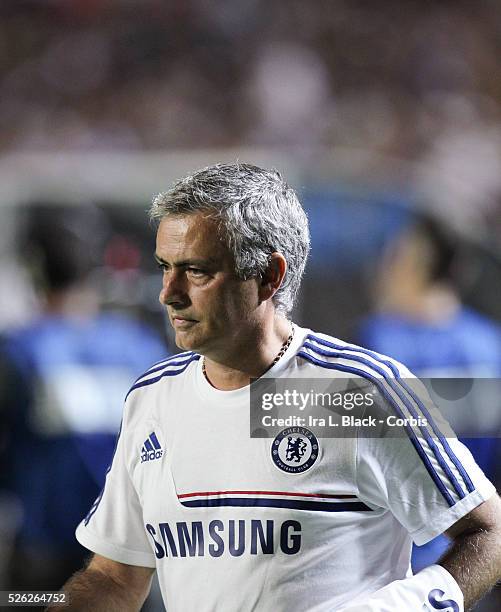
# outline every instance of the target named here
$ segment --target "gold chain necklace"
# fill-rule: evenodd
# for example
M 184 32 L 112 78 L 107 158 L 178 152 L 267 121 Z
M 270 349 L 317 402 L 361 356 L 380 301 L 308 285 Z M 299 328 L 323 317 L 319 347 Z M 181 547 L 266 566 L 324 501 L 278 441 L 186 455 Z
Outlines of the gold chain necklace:
M 268 370 L 272 368 L 281 358 L 285 353 L 289 347 L 292 342 L 294 335 L 294 326 L 292 326 L 291 331 L 287 339 L 283 343 L 278 353 L 269 367 Z M 205 360 L 204 356 L 202 363 L 202 372 L 207 381 L 210 382 L 207 376 L 206 369 Z

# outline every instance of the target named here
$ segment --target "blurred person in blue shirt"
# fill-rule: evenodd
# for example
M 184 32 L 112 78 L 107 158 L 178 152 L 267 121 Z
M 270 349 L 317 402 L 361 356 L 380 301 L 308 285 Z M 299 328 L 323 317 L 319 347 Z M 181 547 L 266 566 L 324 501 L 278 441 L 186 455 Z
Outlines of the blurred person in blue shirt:
M 101 256 L 102 219 L 93 208 L 69 210 L 39 206 L 33 209 L 23 244 L 23 254 L 37 282 L 43 289 L 44 303 L 41 314 L 30 324 L 6 333 L 0 341 L 0 422 L 3 428 L 0 438 L 1 486 L 18 499 L 22 514 L 9 567 L 7 588 L 26 589 L 56 589 L 81 565 L 87 553 L 75 540 L 73 531 L 103 487 L 107 467 L 111 461 L 115 440 L 120 424 L 123 400 L 133 378 L 167 354 L 166 346 L 148 326 L 124 316 L 101 312 L 98 291 L 89 279 Z
M 374 285 L 377 312 L 367 317 L 361 324 L 358 341 L 363 345 L 401 361 L 419 378 L 466 379 L 501 377 L 501 329 L 497 323 L 462 303 L 454 278 L 458 239 L 438 221 L 427 215 L 415 214 L 407 225 L 389 241 L 379 262 Z M 477 437 L 460 438 L 469 448 L 479 465 L 493 482 L 499 481 L 500 475 L 496 460 L 499 450 L 498 430 L 481 429 L 480 416 L 470 412 L 461 416 L 471 419 L 469 425 L 476 419 L 482 433 Z M 424 546 L 414 547 L 412 560 L 414 572 L 436 562 L 450 544 L 444 535 Z

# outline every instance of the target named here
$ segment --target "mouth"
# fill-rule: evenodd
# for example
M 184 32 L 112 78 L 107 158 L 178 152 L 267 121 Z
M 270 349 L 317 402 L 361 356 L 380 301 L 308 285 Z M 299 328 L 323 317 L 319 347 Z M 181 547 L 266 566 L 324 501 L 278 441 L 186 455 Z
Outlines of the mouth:
M 198 321 L 191 319 L 189 319 L 184 317 L 174 316 L 171 318 L 171 322 L 174 328 L 181 329 L 187 328 L 192 326 L 198 322 Z

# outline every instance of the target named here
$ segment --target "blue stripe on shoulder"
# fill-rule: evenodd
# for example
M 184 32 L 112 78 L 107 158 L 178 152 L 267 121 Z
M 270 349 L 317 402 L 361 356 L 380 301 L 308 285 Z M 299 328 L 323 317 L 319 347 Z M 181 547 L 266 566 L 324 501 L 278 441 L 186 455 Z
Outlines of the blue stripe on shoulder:
M 347 345 L 341 346 L 313 335 L 309 334 L 306 339 L 312 339 L 325 346 L 336 349 L 341 351 L 346 350 L 358 352 L 369 356 L 390 368 L 398 384 L 404 389 L 424 415 L 430 425 L 432 430 L 441 443 L 446 453 L 462 477 L 469 493 L 473 492 L 475 488 L 468 474 L 460 461 L 451 448 L 447 440 L 436 424 L 428 410 L 420 399 L 402 378 L 399 369 L 389 360 L 384 358 L 377 353 L 368 349 L 354 345 Z
M 193 351 L 185 351 L 183 352 L 177 353 L 164 358 L 163 359 L 152 364 L 147 372 L 157 366 L 159 366 L 167 363 L 173 360 L 179 359 L 185 357 L 187 357 L 193 354 Z
M 147 370 L 137 377 L 133 384 L 137 383 L 141 379 L 150 374 L 160 370 L 169 365 L 173 365 L 182 364 L 194 354 L 193 351 L 189 351 L 173 355 L 168 358 L 155 363 Z
M 173 365 L 183 365 L 191 360 L 191 356 L 195 353 L 191 352 L 183 355 L 183 357 L 177 355 L 169 360 L 149 369 L 149 370 L 140 376 L 135 382 L 137 382 L 146 376 L 164 369 L 165 367 Z
M 172 362 L 165 364 L 161 369 L 161 373 L 157 376 L 143 380 L 144 375 L 130 388 L 126 396 L 126 401 L 132 390 L 153 384 L 157 382 L 164 377 L 178 375 L 184 372 L 192 362 L 197 361 L 202 357 L 199 354 L 193 353 L 187 361 L 180 362 L 179 364 Z M 180 367 L 176 369 L 165 369 L 172 365 L 179 365 Z
M 395 401 L 385 388 L 382 380 L 359 368 L 327 362 L 317 358 L 301 350 L 296 354 L 300 356 L 314 364 L 324 368 L 336 370 L 358 375 L 374 383 L 378 388 L 382 394 L 395 409 L 400 418 L 404 418 L 403 414 Z M 407 425 L 404 426 L 411 442 L 437 487 L 451 508 L 456 503 L 440 478 L 430 461 L 413 430 Z
M 132 390 L 139 387 L 154 383 L 161 379 L 164 376 L 171 376 L 179 374 L 185 371 L 190 363 L 199 359 L 201 356 L 192 352 L 182 354 L 190 357 L 187 361 L 176 361 L 180 356 L 179 354 L 172 357 L 165 361 L 161 367 L 148 371 L 150 373 L 159 369 L 163 370 L 170 365 L 178 365 L 178 363 L 183 366 L 179 369 L 166 371 L 162 374 L 154 378 L 141 382 L 136 382 L 131 388 L 127 394 L 126 399 Z M 99 495 L 91 507 L 88 513 L 84 519 L 84 525 L 87 526 L 92 517 L 97 510 L 104 494 L 106 483 L 105 479 L 105 483 Z M 106 478 L 110 471 L 113 463 L 122 429 L 122 423 L 121 425 L 117 437 L 111 462 L 106 472 Z M 143 374 L 137 381 L 141 380 L 146 374 Z

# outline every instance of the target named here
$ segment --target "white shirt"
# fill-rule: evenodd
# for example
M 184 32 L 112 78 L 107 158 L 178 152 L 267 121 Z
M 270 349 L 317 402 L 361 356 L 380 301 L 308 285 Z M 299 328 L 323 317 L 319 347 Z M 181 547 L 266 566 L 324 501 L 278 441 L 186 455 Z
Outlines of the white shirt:
M 250 438 L 249 387 L 225 392 L 212 388 L 203 375 L 200 355 L 185 352 L 153 367 L 134 384 L 127 397 L 117 448 L 104 490 L 76 531 L 80 543 L 98 554 L 123 563 L 156 568 L 164 601 L 169 612 L 303 611 L 332 611 L 410 574 L 411 542 L 421 545 L 441 533 L 495 492 L 465 447 L 454 438 L 445 440 L 436 436 L 444 425 L 423 391 L 417 399 L 404 380 L 409 371 L 393 360 L 328 336 L 296 327 L 293 341 L 282 358 L 266 373 L 266 377 L 291 378 L 359 377 L 383 385 L 389 413 L 434 416 L 428 428 L 411 428 L 408 436 L 388 440 L 366 437 L 311 438 L 303 429 L 287 430 L 276 438 Z M 286 454 L 288 438 L 301 452 Z

